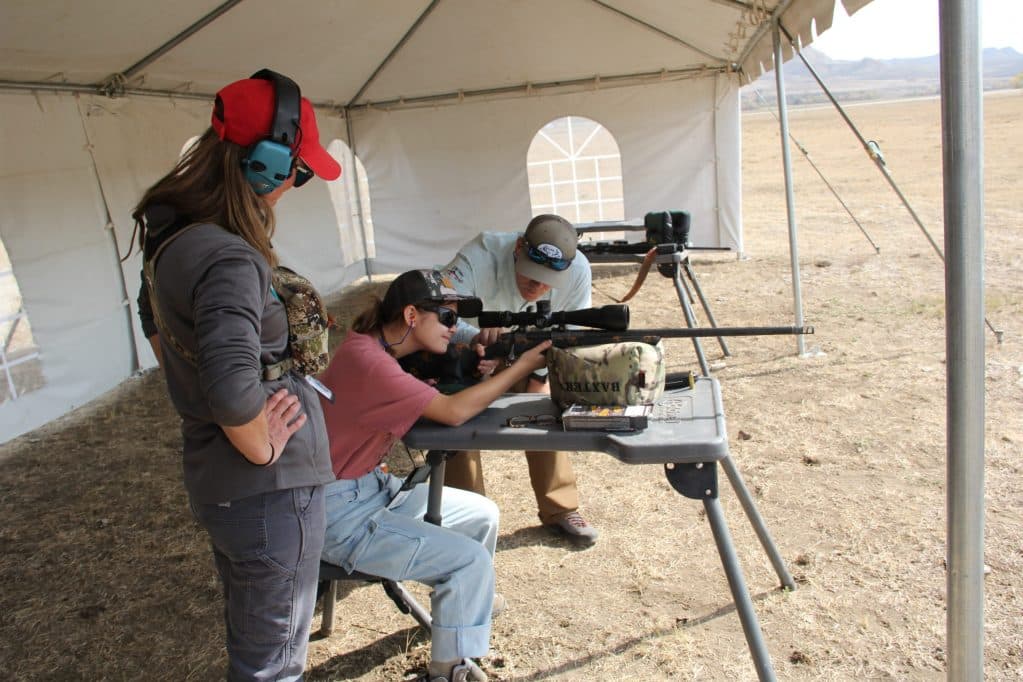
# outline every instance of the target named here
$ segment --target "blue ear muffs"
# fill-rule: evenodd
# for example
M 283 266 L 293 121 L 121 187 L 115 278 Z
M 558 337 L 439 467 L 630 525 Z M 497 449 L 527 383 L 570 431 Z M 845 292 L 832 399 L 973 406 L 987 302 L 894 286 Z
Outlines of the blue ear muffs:
M 291 175 L 294 159 L 292 148 L 296 145 L 300 122 L 301 96 L 298 85 L 289 78 L 269 69 L 262 69 L 250 77 L 269 80 L 274 86 L 275 99 L 274 110 L 270 135 L 253 146 L 242 162 L 244 176 L 258 195 L 265 195 L 280 187 Z
M 246 158 L 242 162 L 244 176 L 257 194 L 264 195 L 273 191 L 287 180 L 291 173 L 292 162 L 291 149 L 284 145 L 268 140 L 263 140 L 254 146 Z

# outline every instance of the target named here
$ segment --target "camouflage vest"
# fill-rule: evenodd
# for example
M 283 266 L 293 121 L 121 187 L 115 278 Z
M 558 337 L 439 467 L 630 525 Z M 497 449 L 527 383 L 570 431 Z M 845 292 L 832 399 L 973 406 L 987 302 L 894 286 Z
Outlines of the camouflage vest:
M 654 403 L 663 393 L 665 380 L 664 350 L 661 342 L 655 346 L 640 342 L 622 342 L 597 346 L 569 348 L 551 348 L 547 353 L 551 395 L 553 401 L 563 409 L 573 404 L 596 406 L 624 406 Z
M 277 297 L 286 308 L 288 327 L 288 344 L 290 355 L 279 362 L 262 366 L 262 377 L 264 381 L 276 380 L 292 369 L 304 375 L 316 375 L 325 370 L 329 362 L 328 343 L 330 321 L 321 296 L 307 279 L 284 267 L 276 267 L 272 274 L 272 287 Z M 153 317 L 159 332 L 161 341 L 192 365 L 198 366 L 196 354 L 185 347 L 170 331 L 162 319 L 159 302 L 156 297 L 155 274 L 157 260 L 167 246 L 180 235 L 201 223 L 193 223 L 179 229 L 164 240 L 151 257 L 143 263 L 143 274 L 148 288 Z
M 272 277 L 272 287 L 286 308 L 288 321 L 288 340 L 291 357 L 264 368 L 264 379 L 272 380 L 292 368 L 302 375 L 314 376 L 325 370 L 329 362 L 328 343 L 330 320 L 321 296 L 309 280 L 282 266 L 274 269 Z M 271 368 L 279 368 L 277 376 L 266 376 Z

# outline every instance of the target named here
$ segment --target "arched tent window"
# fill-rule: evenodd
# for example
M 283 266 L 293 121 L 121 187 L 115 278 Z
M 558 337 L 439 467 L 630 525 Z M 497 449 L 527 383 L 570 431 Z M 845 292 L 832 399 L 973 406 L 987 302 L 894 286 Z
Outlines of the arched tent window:
M 376 257 L 368 178 L 361 160 L 354 156 L 346 143 L 335 138 L 327 146 L 327 151 L 342 163 L 343 173 L 340 181 L 328 183 L 331 197 L 337 215 L 343 264 L 347 266 L 358 261 Z
M 23 307 L 22 297 L 5 246 L 0 241 L 0 368 L 2 372 L 0 379 L 0 404 L 13 400 L 24 394 L 42 387 L 45 382 L 39 355 L 27 314 Z
M 575 223 L 583 223 L 624 219 L 624 209 L 621 161 L 618 145 L 611 133 L 599 123 L 585 117 L 569 116 L 551 121 L 538 131 L 531 143 L 527 155 L 528 177 L 532 214 L 553 213 L 561 215 Z

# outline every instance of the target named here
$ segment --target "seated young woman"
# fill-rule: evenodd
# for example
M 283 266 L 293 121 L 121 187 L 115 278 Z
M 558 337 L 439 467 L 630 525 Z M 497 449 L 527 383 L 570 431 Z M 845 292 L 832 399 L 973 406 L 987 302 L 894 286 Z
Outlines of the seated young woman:
M 451 426 L 463 424 L 522 379 L 543 365 L 547 341 L 522 354 L 511 367 L 469 388 L 448 396 L 402 370 L 397 359 L 416 351 L 445 352 L 458 319 L 458 308 L 466 302 L 435 270 L 411 270 L 394 279 L 383 298 L 358 316 L 321 379 L 334 393 L 334 403 L 322 401 L 336 481 L 326 486 L 326 536 L 322 559 L 345 569 L 395 580 L 413 580 L 432 586 L 432 653 L 426 680 L 448 680 L 466 675 L 466 658 L 484 656 L 488 653 L 494 592 L 493 556 L 497 540 L 499 514 L 496 505 L 482 495 L 445 487 L 442 506 L 443 528 L 424 521 L 429 487 L 422 485 L 398 494 L 402 481 L 379 468 L 394 441 L 401 438 L 421 416 Z

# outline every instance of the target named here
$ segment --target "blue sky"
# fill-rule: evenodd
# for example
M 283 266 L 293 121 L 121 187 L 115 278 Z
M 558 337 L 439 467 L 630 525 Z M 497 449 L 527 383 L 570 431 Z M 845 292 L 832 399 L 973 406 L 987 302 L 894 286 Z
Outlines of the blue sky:
M 938 54 L 939 40 L 938 0 L 874 0 L 851 19 L 847 17 L 841 3 L 836 1 L 835 19 L 832 27 L 812 43 L 812 47 L 823 52 L 833 59 L 855 60 L 867 57 L 880 58 L 918 57 Z M 1023 0 L 979 0 L 981 20 L 981 47 L 1012 47 L 1023 54 Z

